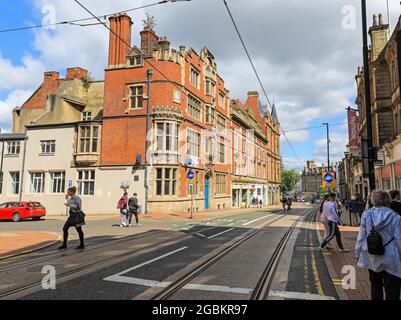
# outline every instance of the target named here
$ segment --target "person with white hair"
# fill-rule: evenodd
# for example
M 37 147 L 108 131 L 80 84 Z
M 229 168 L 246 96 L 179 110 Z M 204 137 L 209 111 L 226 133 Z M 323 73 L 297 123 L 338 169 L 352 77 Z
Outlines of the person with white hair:
M 369 276 L 371 284 L 371 296 L 372 300 L 384 300 L 384 292 L 386 300 L 400 300 L 401 280 L 401 216 L 391 209 L 391 199 L 389 194 L 384 191 L 381 190 L 372 192 L 371 197 L 372 208 L 364 212 L 362 216 L 360 229 L 357 240 L 356 247 L 356 256 L 358 260 L 358 266 L 369 270 Z

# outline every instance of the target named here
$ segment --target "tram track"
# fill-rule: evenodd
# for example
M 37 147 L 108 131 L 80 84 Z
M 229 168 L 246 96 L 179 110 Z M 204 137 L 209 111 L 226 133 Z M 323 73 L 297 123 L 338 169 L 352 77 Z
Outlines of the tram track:
M 209 259 L 187 273 L 150 298 L 152 300 L 167 300 L 172 297 L 181 290 L 193 280 L 219 261 L 231 253 L 235 249 L 262 231 L 266 227 L 275 223 L 289 216 L 287 215 L 283 215 L 267 222 L 260 228 L 251 230 L 234 242 L 229 245 Z M 267 297 L 271 281 L 283 251 L 290 238 L 293 231 L 304 216 L 302 216 L 294 222 L 281 239 L 267 265 L 251 296 L 251 300 L 257 300 L 264 299 Z M 308 217 L 314 210 L 310 210 L 305 216 Z

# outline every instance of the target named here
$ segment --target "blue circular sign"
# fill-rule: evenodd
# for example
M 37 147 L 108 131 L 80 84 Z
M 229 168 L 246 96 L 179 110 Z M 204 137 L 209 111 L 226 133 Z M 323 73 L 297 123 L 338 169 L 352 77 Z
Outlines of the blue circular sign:
M 193 180 L 195 176 L 195 173 L 193 171 L 189 171 L 188 176 L 187 174 L 187 178 L 190 180 Z
M 331 173 L 327 173 L 324 177 L 324 181 L 327 183 L 332 183 L 334 181 L 334 177 Z

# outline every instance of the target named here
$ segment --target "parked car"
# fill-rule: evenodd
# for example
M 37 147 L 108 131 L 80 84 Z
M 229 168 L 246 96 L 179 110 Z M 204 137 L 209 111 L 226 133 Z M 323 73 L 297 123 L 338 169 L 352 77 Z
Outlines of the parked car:
M 15 222 L 19 222 L 26 219 L 39 220 L 46 215 L 46 208 L 38 202 L 24 202 L 16 201 L 14 202 L 7 202 L 0 205 L 0 220 L 11 220 Z

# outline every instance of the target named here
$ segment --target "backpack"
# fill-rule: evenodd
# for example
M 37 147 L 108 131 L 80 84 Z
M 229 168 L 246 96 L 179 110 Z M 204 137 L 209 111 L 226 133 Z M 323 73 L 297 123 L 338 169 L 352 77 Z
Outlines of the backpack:
M 383 241 L 382 236 L 375 230 L 373 222 L 372 213 L 370 213 L 371 222 L 372 224 L 372 228 L 369 235 L 368 234 L 367 241 L 368 253 L 372 255 L 383 256 L 385 253 L 385 247 L 389 245 L 393 240 L 394 242 L 394 237 L 388 242 L 384 244 Z

